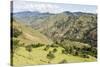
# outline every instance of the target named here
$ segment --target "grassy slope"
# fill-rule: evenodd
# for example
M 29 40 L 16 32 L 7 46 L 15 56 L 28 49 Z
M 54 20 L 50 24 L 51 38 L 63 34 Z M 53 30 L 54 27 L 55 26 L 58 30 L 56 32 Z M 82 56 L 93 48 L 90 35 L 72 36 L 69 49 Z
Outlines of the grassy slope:
M 52 47 L 48 48 L 50 49 L 46 51 L 42 50 L 45 48 L 45 44 L 44 46 L 36 48 L 32 48 L 32 52 L 28 52 L 25 48 L 26 47 L 19 47 L 13 55 L 13 64 L 16 65 L 29 65 L 33 64 L 31 65 L 42 64 L 48 64 L 52 63 L 51 64 L 55 63 L 59 63 L 60 62 L 64 59 L 69 63 L 78 62 L 87 62 L 96 61 L 96 58 L 90 56 L 90 58 L 84 58 L 77 56 L 69 55 L 71 54 L 66 55 L 61 53 L 61 52 L 63 48 L 61 47 L 56 48 L 57 50 L 57 51 L 55 54 L 54 52 L 55 58 L 50 61 L 47 57 L 46 57 L 50 50 L 51 52 L 54 48 Z M 24 25 L 25 24 L 14 22 L 13 23 L 13 27 L 18 29 L 22 30 L 23 34 L 20 35 L 17 39 L 21 40 L 19 41 L 21 42 L 27 44 L 25 45 L 29 44 L 34 43 L 38 43 L 49 44 L 53 42 L 47 38 L 43 35 L 37 31 L 32 29 L 32 28 L 29 27 Z M 80 43 L 72 41 L 71 42 L 69 41 L 65 41 L 69 44 L 74 44 L 78 45 L 76 44 L 81 44 L 85 45 L 84 43 Z M 47 62 L 51 61 L 50 62 L 50 63 Z
M 13 60 L 15 66 L 16 65 L 30 65 L 45 64 L 55 64 L 60 62 L 65 59 L 68 63 L 72 63 L 83 62 L 91 62 L 96 61 L 96 58 L 95 58 L 91 56 L 89 57 L 91 58 L 84 58 L 77 56 L 75 56 L 68 54 L 67 55 L 63 54 L 62 53 L 63 48 L 61 47 L 56 47 L 57 51 L 57 52 L 54 53 L 55 57 L 55 58 L 50 61 L 47 57 L 46 57 L 50 50 L 51 52 L 54 48 L 55 47 L 50 47 L 47 51 L 43 50 L 45 47 L 46 46 L 41 46 L 43 47 L 33 48 L 32 47 L 32 52 L 30 52 L 26 51 L 25 47 L 22 47 L 18 48 L 14 55 L 13 59 L 14 61 Z M 50 63 L 47 62 L 51 61 L 50 62 Z
M 48 44 L 52 43 L 52 41 L 39 32 L 33 29 L 28 26 L 25 25 L 21 23 L 15 22 L 13 22 L 13 27 L 18 29 L 22 31 L 24 33 L 17 38 L 17 39 L 21 40 L 19 41 L 26 44 L 37 43 Z
M 15 53 L 13 59 L 14 59 L 13 63 L 14 61 L 14 65 L 28 65 L 35 64 L 33 65 L 40 64 L 48 64 L 49 59 L 46 58 L 47 53 L 54 48 L 50 48 L 50 50 L 46 51 L 43 50 L 43 47 L 37 48 L 33 48 L 33 51 L 31 52 L 26 51 L 25 48 L 21 47 L 22 48 L 18 48 L 20 49 Z M 56 49 L 58 50 L 55 54 L 56 57 L 51 61 L 52 65 L 54 63 L 58 63 L 64 59 L 66 59 L 68 63 L 72 63 L 75 62 L 73 63 L 80 62 L 89 62 L 96 61 L 96 59 L 92 57 L 88 58 L 83 58 L 76 56 L 61 54 L 61 52 L 62 48 L 60 47 Z

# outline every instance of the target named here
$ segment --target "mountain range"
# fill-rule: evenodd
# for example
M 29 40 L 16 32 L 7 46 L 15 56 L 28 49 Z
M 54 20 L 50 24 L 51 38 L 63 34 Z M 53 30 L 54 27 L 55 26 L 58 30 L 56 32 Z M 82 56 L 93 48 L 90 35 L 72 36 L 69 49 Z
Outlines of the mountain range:
M 65 63 L 88 62 L 92 62 L 97 60 L 97 14 L 88 13 L 78 12 L 71 12 L 67 11 L 60 13 L 55 14 L 49 13 L 41 13 L 36 11 L 36 12 L 25 11 L 23 12 L 12 13 L 11 20 L 12 18 L 11 25 L 11 29 L 12 33 L 11 42 L 12 42 L 11 47 L 11 65 L 13 66 L 24 65 L 49 64 L 58 64 Z
M 19 22 L 26 23 L 24 24 L 28 25 L 34 29 L 39 31 L 43 34 L 47 36 L 47 37 L 51 39 L 55 42 L 63 42 L 67 40 L 72 40 L 81 42 L 91 44 L 89 45 L 97 46 L 97 14 L 88 13 L 78 12 L 72 12 L 66 11 L 61 13 L 55 14 L 50 13 L 46 13 L 34 12 L 27 11 L 23 12 L 13 13 L 13 16 L 14 20 L 15 20 Z

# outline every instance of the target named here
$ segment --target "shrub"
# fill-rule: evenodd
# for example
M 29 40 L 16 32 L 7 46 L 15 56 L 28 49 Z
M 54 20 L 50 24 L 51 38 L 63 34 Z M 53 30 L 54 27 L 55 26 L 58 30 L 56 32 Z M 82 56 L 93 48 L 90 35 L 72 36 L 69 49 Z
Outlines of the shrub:
M 47 55 L 48 60 L 49 59 L 51 59 L 55 58 L 54 54 L 50 51 Z
M 51 44 L 50 47 L 57 47 L 59 46 L 55 44 Z
M 97 57 L 97 48 L 95 47 L 91 47 L 91 51 L 89 51 L 89 55 L 91 55 L 95 57 L 96 59 Z
M 72 54 L 75 56 L 78 56 L 79 54 L 79 52 L 75 50 L 74 49 Z
M 30 52 L 32 51 L 32 46 L 30 45 L 26 46 L 25 47 L 28 52 Z
M 59 64 L 66 63 L 68 62 L 64 59 L 60 62 L 59 63 Z
M 13 37 L 17 37 L 22 34 L 22 31 L 19 30 L 14 28 L 13 31 Z
M 39 44 L 31 44 L 25 47 L 27 51 L 31 52 L 33 47 L 34 48 L 35 48 L 45 45 L 43 44 L 37 43 Z
M 86 54 L 81 54 L 80 57 L 87 58 L 88 58 L 90 57 Z
M 70 55 L 72 51 L 72 50 L 70 48 L 67 50 Z
M 35 48 L 43 46 L 45 44 L 41 44 L 39 43 L 37 44 L 31 44 L 31 47 Z
M 65 50 L 62 50 L 62 54 L 67 54 L 69 53 Z
M 13 39 L 13 42 L 12 42 L 14 46 L 18 46 L 19 42 L 19 40 L 15 39 L 17 40 Z
M 44 45 L 44 44 L 39 43 L 35 45 L 37 45 L 37 47 L 40 47 Z
M 46 51 L 48 50 L 50 46 L 49 45 L 45 45 L 47 46 L 43 49 Z
M 57 50 L 55 47 L 53 50 L 54 53 L 58 51 Z
M 49 49 L 45 47 L 43 50 L 47 51 Z
M 66 49 L 62 51 L 66 54 L 70 53 L 68 54 L 71 54 L 73 51 L 72 47 L 68 46 L 63 49 Z
M 12 43 L 13 51 L 15 51 L 20 45 L 19 44 L 19 40 L 17 40 L 13 39 Z

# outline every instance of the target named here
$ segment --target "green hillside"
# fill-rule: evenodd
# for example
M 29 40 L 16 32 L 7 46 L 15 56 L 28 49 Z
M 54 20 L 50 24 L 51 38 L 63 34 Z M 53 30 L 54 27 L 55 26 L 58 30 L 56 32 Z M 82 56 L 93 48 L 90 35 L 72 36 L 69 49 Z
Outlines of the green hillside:
M 49 44 L 51 44 L 53 42 L 45 36 L 39 32 L 24 24 L 19 22 L 14 21 L 13 24 L 13 30 L 17 30 L 21 31 L 23 33 L 17 37 L 14 37 L 14 39 L 16 39 L 20 40 L 20 42 L 27 44 L 36 43 Z M 15 31 L 13 31 L 13 32 L 14 32 Z
M 68 15 L 65 14 L 67 13 L 61 13 L 47 17 L 44 21 L 44 18 L 41 22 L 40 20 L 40 24 L 38 23 L 37 25 L 33 22 L 31 26 L 34 27 L 32 28 L 40 31 L 48 37 L 52 39 L 53 41 L 57 41 L 60 42 L 58 41 L 70 40 L 68 39 L 76 41 L 80 41 L 84 43 L 87 43 L 93 46 L 96 46 L 97 44 L 97 18 L 96 14 L 81 13 L 81 15 L 77 16 L 72 13 Z
M 60 47 L 61 46 L 55 47 L 49 46 L 49 48 L 46 47 L 48 46 L 35 47 L 31 48 L 31 51 L 29 51 L 25 48 L 27 47 L 22 47 L 24 46 L 20 47 L 19 47 L 15 53 L 14 51 L 13 58 L 13 65 L 17 66 L 30 65 L 45 64 L 55 64 L 59 63 L 57 64 L 64 63 L 70 63 L 85 62 L 92 62 L 96 61 L 96 58 L 89 55 L 87 56 L 89 57 L 76 56 L 78 55 L 75 56 L 71 54 L 69 54 L 63 53 L 64 48 Z M 80 43 L 80 44 L 77 42 L 76 43 L 71 41 L 72 42 L 68 41 L 69 42 L 71 42 L 69 44 L 73 43 L 71 44 L 75 43 L 75 45 L 79 44 L 77 45 L 86 45 L 84 43 Z
M 69 63 L 86 62 L 92 62 L 97 61 L 97 18 L 96 14 L 84 13 L 76 13 L 66 12 L 55 14 L 49 15 L 49 14 L 44 17 L 44 14 L 41 14 L 41 18 L 40 15 L 36 17 L 37 19 L 33 19 L 33 22 L 32 19 L 33 18 L 27 16 L 24 18 L 24 15 L 27 15 L 25 12 L 23 16 L 23 14 L 21 13 L 22 14 L 22 20 L 28 21 L 29 19 L 27 18 L 30 18 L 31 19 L 31 23 L 29 22 L 22 22 L 18 19 L 19 13 L 17 16 L 17 20 L 15 15 L 13 18 L 12 27 L 12 36 L 11 38 L 12 42 L 11 47 L 12 45 L 11 52 L 11 61 L 12 59 L 11 65 L 16 66 L 25 65 L 29 65 L 46 64 L 54 64 Z M 35 18 L 35 16 L 33 17 Z M 25 19 L 26 18 L 28 19 Z

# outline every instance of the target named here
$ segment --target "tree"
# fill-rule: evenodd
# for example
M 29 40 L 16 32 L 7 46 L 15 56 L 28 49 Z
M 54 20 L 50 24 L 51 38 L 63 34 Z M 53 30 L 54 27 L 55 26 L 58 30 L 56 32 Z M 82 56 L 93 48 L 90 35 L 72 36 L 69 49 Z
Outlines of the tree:
M 45 45 L 47 46 L 43 49 L 46 51 L 48 50 L 50 46 L 49 45 Z
M 54 54 L 57 50 L 55 47 L 53 50 Z
M 85 58 L 89 58 L 90 57 L 86 54 L 82 54 L 81 57 Z
M 17 37 L 22 34 L 22 31 L 19 30 L 15 28 L 13 30 L 13 37 Z
M 31 52 L 32 51 L 32 47 L 33 46 L 29 45 L 25 47 L 28 52 Z
M 78 56 L 79 55 L 78 51 L 74 50 L 73 49 L 73 54 L 74 56 Z
M 50 47 L 58 47 L 58 45 L 56 44 L 51 44 Z
M 55 58 L 54 54 L 50 51 L 47 55 L 48 60 L 49 58 L 49 64 L 50 62 L 53 58 Z
M 65 50 L 62 50 L 62 54 L 67 54 L 69 53 Z
M 64 59 L 60 62 L 59 63 L 59 64 L 66 63 L 68 62 Z
M 20 45 L 19 44 L 19 40 L 17 40 L 13 39 L 12 43 L 14 44 L 12 44 L 13 48 L 13 52 L 17 51 L 16 50 Z

